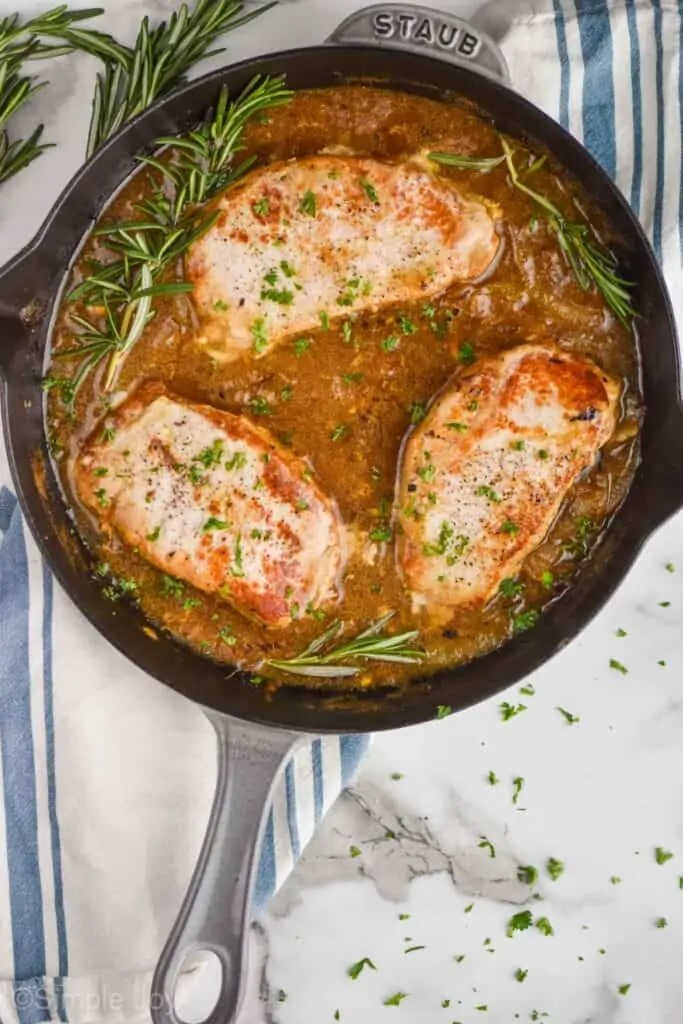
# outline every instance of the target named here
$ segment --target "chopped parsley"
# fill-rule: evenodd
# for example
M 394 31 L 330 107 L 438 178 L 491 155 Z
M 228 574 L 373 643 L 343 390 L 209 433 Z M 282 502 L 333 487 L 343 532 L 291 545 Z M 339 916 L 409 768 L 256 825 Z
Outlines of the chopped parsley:
M 184 591 L 184 583 L 181 581 L 171 576 L 164 574 L 162 577 L 160 586 L 161 592 L 163 597 L 180 597 Z
M 661 917 L 656 920 L 655 924 L 656 928 L 661 929 L 665 929 L 668 925 L 668 921 L 665 917 Z
M 234 646 L 237 642 L 237 638 L 234 634 L 232 628 L 228 626 L 223 626 L 218 632 L 218 638 L 224 643 L 229 646 Z
M 515 441 L 511 443 L 511 447 L 513 450 L 520 451 L 524 450 L 525 446 L 525 441 L 520 439 Z
M 522 590 L 522 586 L 520 582 L 512 578 L 506 578 L 501 581 L 499 587 L 500 593 L 507 597 L 514 597 Z
M 403 773 L 397 772 L 393 772 L 390 776 L 392 780 L 397 781 L 402 780 L 404 777 Z M 401 919 L 403 919 L 400 914 Z M 405 915 L 408 916 L 410 915 Z
M 611 885 L 615 885 L 620 884 L 622 880 L 619 876 L 613 875 L 610 878 Z
M 383 1005 L 388 1006 L 399 1006 L 402 1001 L 407 998 L 407 994 L 402 992 L 396 992 L 394 995 L 385 999 Z
M 449 1008 L 450 1006 L 450 1000 L 448 999 L 443 999 L 441 1003 L 441 1007 L 444 1008 Z
M 527 611 L 514 616 L 512 622 L 514 632 L 518 633 L 527 631 L 535 626 L 539 617 L 539 612 L 533 608 Z
M 448 716 L 452 713 L 452 706 L 448 705 L 438 705 L 436 711 L 436 719 L 442 719 Z
M 399 328 L 404 335 L 411 335 L 417 332 L 418 328 L 417 325 L 406 316 L 402 314 L 398 317 Z
M 462 963 L 466 957 L 466 955 L 464 954 L 460 954 L 458 955 L 454 955 L 453 959 L 458 963 Z
M 519 967 L 515 972 L 515 978 L 519 983 L 523 982 L 526 978 L 528 974 L 528 970 L 525 970 Z
M 494 489 L 487 485 L 480 485 L 475 492 L 478 497 L 484 497 L 494 503 L 500 503 L 502 499 L 497 494 Z
M 628 669 L 621 663 L 615 659 L 610 659 L 609 663 L 609 667 L 625 675 L 628 673 Z
M 537 458 L 541 460 L 545 460 L 548 458 L 548 454 L 547 450 L 543 449 L 539 449 L 536 454 L 537 454 Z
M 512 802 L 516 805 L 526 780 L 522 777 L 517 777 L 513 779 L 513 790 Z
M 524 695 L 529 696 L 535 696 L 535 689 L 532 683 L 525 686 L 521 687 L 519 692 Z
M 368 198 L 374 205 L 379 205 L 379 198 L 376 189 L 370 182 L 362 178 L 360 180 L 360 185 Z
M 230 523 L 212 516 L 203 524 L 202 531 L 204 533 L 220 530 L 226 530 L 230 528 Z
M 580 718 L 577 716 L 575 716 L 562 707 L 557 706 L 556 710 L 564 717 L 568 724 L 572 725 L 580 722 Z
M 103 477 L 108 475 L 109 470 L 105 467 L 98 467 L 93 470 L 93 476 L 98 477 Z
M 287 260 L 281 260 L 280 263 L 280 267 L 285 277 L 290 278 L 294 277 L 296 273 L 295 269 L 291 265 Z
M 272 415 L 272 409 L 269 403 L 265 397 L 258 395 L 250 399 L 248 403 L 249 407 L 255 416 L 268 416 Z
M 252 204 L 252 208 L 255 215 L 260 216 L 266 216 L 270 211 L 270 202 L 268 198 L 264 196 Z
M 499 706 L 499 708 L 503 721 L 507 721 L 510 719 L 527 710 L 526 706 L 522 704 L 514 705 L 507 702 L 502 702 Z
M 116 434 L 115 429 L 110 427 L 106 427 L 103 431 L 100 439 L 100 443 L 106 443 L 110 442 L 114 439 Z
M 447 428 L 462 432 L 466 431 L 469 429 L 468 425 L 458 421 L 451 421 L 446 424 Z
M 517 879 L 523 884 L 529 886 L 534 885 L 538 878 L 538 872 L 537 868 L 531 865 L 520 865 L 517 870 Z
M 538 930 L 546 937 L 554 935 L 554 930 L 551 923 L 548 918 L 544 916 L 536 920 L 535 924 Z
M 294 347 L 295 355 L 298 357 L 302 356 L 310 347 L 312 343 L 312 339 L 308 338 L 299 338 L 294 341 Z
M 554 575 L 551 571 L 547 570 L 541 574 L 540 580 L 541 584 L 544 588 L 549 589 L 553 587 L 554 581 Z
M 228 304 L 224 300 L 218 299 L 214 304 L 214 310 L 218 312 L 224 312 L 228 310 Z
M 658 865 L 663 865 L 668 861 L 673 858 L 674 854 L 658 846 L 655 850 L 655 860 Z
M 457 357 L 464 365 L 471 365 L 476 361 L 476 357 L 474 349 L 471 343 L 465 342 L 459 346 Z
M 232 456 L 225 464 L 225 469 L 228 471 L 243 469 L 247 464 L 247 457 L 245 453 L 240 451 L 235 451 Z
M 387 542 L 392 539 L 392 529 L 388 524 L 374 528 L 369 534 L 370 539 L 378 543 Z
M 487 775 L 487 779 L 490 785 L 497 785 L 500 781 L 496 774 L 493 770 L 490 770 Z
M 408 410 L 411 424 L 418 424 L 426 417 L 426 405 L 422 402 L 418 401 L 414 401 L 410 406 Z
M 213 444 L 200 451 L 198 455 L 194 457 L 193 461 L 199 462 L 207 469 L 219 464 L 221 460 L 223 451 L 223 441 L 220 439 L 216 439 Z
M 519 531 L 519 526 L 512 521 L 506 519 L 501 526 L 501 532 L 511 535 L 516 535 Z
M 675 566 L 671 563 L 667 563 L 665 566 L 666 571 L 670 573 L 674 573 L 675 571 Z
M 418 468 L 417 473 L 423 481 L 428 483 L 433 481 L 436 475 L 436 467 L 431 462 L 426 465 Z
M 553 881 L 557 881 L 564 872 L 564 863 L 554 858 L 549 858 L 546 864 L 546 870 L 548 874 Z
M 348 425 L 344 424 L 338 424 L 330 434 L 329 437 L 334 442 L 339 442 L 348 435 L 349 429 Z
M 361 373 L 348 373 L 343 375 L 342 382 L 346 385 L 348 385 L 362 381 L 364 375 Z
M 154 542 L 158 540 L 160 535 L 161 530 L 161 526 L 157 525 L 153 531 L 149 533 L 146 537 L 147 541 Z
M 377 969 L 371 958 L 365 957 L 352 965 L 348 970 L 348 976 L 355 981 L 366 967 L 376 971 Z
M 424 950 L 426 947 L 423 945 L 415 945 L 404 949 L 404 954 L 410 953 L 415 951 Z
M 253 350 L 256 354 L 260 354 L 264 352 L 268 345 L 268 338 L 265 329 L 265 319 L 262 317 L 255 319 L 251 326 L 251 334 L 253 341 Z
M 529 929 L 533 922 L 532 914 L 530 910 L 525 910 L 517 913 L 510 918 L 507 925 L 506 931 L 507 937 L 512 937 L 515 932 Z
M 330 329 L 329 318 L 328 313 L 322 310 L 319 314 L 321 329 L 327 331 Z
M 626 984 L 623 984 L 618 987 L 618 991 L 620 995 L 626 995 L 630 989 L 631 985 L 630 983 Z
M 291 401 L 293 393 L 293 389 L 290 384 L 286 384 L 281 390 L 280 394 L 282 399 L 285 401 Z
M 205 479 L 201 469 L 198 465 L 194 464 L 190 466 L 188 473 L 188 478 L 193 485 L 201 485 Z M 151 501 L 151 497 L 145 500 Z
M 352 845 L 349 849 L 350 856 L 353 858 L 360 856 L 362 852 L 357 846 Z
M 100 508 L 105 508 L 109 506 L 110 502 L 109 498 L 105 489 L 104 488 L 100 488 L 94 492 L 97 499 L 98 504 Z
M 182 608 L 186 611 L 191 610 L 198 607 L 201 607 L 202 603 L 201 599 L 191 598 L 186 598 L 183 602 Z
M 342 326 L 342 333 L 344 340 L 347 344 L 351 343 L 352 337 L 352 332 L 353 328 L 351 320 L 345 320 Z
M 260 298 L 263 300 L 269 300 L 281 305 L 292 305 L 294 300 L 294 293 L 287 289 L 277 289 L 273 287 L 261 289 Z
M 486 849 L 489 853 L 489 857 L 492 859 L 496 857 L 495 848 L 494 846 L 488 838 L 482 835 L 478 844 L 478 848 Z
M 317 209 L 315 192 L 307 189 L 303 196 L 299 206 L 299 211 L 312 217 L 316 216 Z
M 234 566 L 231 565 L 230 570 L 232 575 L 239 578 L 244 577 L 242 542 L 242 537 L 241 533 L 238 533 L 235 541 L 234 562 Z
M 400 345 L 400 340 L 397 335 L 391 335 L 385 339 L 381 343 L 381 349 L 387 352 L 391 352 L 397 349 Z
M 666 608 L 670 606 L 671 602 L 669 601 L 660 601 L 662 602 L 658 602 L 659 607 Z

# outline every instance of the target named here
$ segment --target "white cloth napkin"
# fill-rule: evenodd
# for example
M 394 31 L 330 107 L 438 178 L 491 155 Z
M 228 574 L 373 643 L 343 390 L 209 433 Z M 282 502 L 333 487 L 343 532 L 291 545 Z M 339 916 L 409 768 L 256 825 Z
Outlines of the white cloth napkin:
M 0 493 L 0 1018 L 6 1024 L 40 1024 L 46 1020 L 129 1021 L 146 1019 L 151 971 L 177 910 L 199 848 L 214 786 L 214 747 L 211 729 L 199 710 L 144 676 L 104 642 L 55 586 L 23 524 L 10 490 Z M 516 87 L 581 138 L 616 180 L 639 214 L 662 261 L 677 311 L 681 305 L 682 200 L 681 195 L 681 5 L 677 2 L 495 0 L 477 20 L 501 41 Z M 0 191 L 0 257 L 7 258 L 30 238 L 83 153 L 92 65 L 75 57 L 47 72 L 54 85 L 38 97 L 52 137 L 60 145 Z M 317 821 L 354 770 L 364 747 L 364 740 L 326 738 L 298 755 L 276 797 L 259 886 L 260 905 L 286 876 Z M 350 0 L 288 0 L 229 38 L 227 53 L 200 70 L 253 54 L 320 42 L 357 4 Z M 102 26 L 130 39 L 142 8 L 110 4 Z M 0 455 L 0 482 L 11 487 L 4 453 Z M 451 0 L 442 6 L 461 14 L 464 4 Z M 0 0 L 0 13 L 11 13 L 11 0 Z

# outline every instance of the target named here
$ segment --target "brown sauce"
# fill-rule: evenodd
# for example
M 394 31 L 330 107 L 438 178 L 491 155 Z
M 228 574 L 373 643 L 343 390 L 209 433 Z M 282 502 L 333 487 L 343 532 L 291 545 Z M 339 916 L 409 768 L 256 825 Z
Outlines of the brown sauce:
M 520 576 L 522 591 L 511 598 L 501 594 L 482 609 L 456 613 L 450 624 L 430 625 L 428 613 L 413 614 L 395 563 L 393 543 L 376 545 L 373 565 L 354 555 L 347 564 L 340 605 L 303 617 L 288 630 L 270 631 L 245 619 L 223 601 L 169 580 L 117 540 L 99 534 L 96 523 L 78 504 L 65 469 L 103 412 L 101 374 L 84 384 L 71 422 L 58 396 L 49 395 L 48 429 L 61 478 L 83 537 L 113 578 L 136 582 L 141 606 L 149 619 L 212 658 L 257 670 L 264 658 L 293 656 L 337 617 L 344 620 L 349 637 L 387 610 L 396 611 L 391 630 L 418 628 L 429 658 L 420 666 L 372 664 L 351 682 L 351 686 L 403 680 L 472 659 L 500 645 L 512 634 L 514 617 L 529 608 L 540 609 L 566 588 L 626 494 L 637 464 L 640 411 L 638 360 L 635 338 L 610 315 L 595 290 L 582 291 L 558 249 L 556 239 L 530 199 L 513 188 L 502 166 L 488 173 L 445 169 L 463 194 L 500 204 L 503 211 L 503 252 L 492 273 L 478 284 L 452 287 L 435 299 L 353 320 L 350 342 L 339 325 L 309 333 L 314 343 L 301 355 L 287 342 L 260 360 L 219 365 L 192 344 L 197 315 L 186 296 L 159 302 L 157 315 L 128 357 L 117 383 L 117 395 L 144 379 L 162 379 L 176 393 L 254 419 L 311 463 L 321 488 L 335 499 L 345 524 L 358 535 L 367 535 L 390 518 L 400 445 L 413 420 L 459 367 L 464 344 L 480 358 L 526 340 L 550 338 L 567 351 L 592 358 L 624 386 L 619 425 L 594 469 L 573 487 L 545 542 L 527 558 Z M 398 159 L 425 148 L 488 156 L 501 152 L 495 129 L 467 108 L 401 93 L 358 86 L 298 93 L 293 101 L 247 129 L 247 149 L 264 162 L 314 153 L 336 144 L 370 156 Z M 601 233 L 608 230 L 579 185 L 551 157 L 534 175 L 534 187 L 568 211 L 573 200 Z M 118 195 L 105 214 L 104 222 L 130 218 L 131 204 L 150 189 L 144 170 Z M 53 341 L 55 351 L 74 343 L 67 303 L 60 310 Z M 84 260 L 97 249 L 90 238 L 71 271 L 71 285 L 89 272 Z M 515 142 L 516 166 L 526 167 L 542 152 Z M 251 400 L 257 395 L 267 400 L 271 415 L 255 417 Z M 342 439 L 334 442 L 330 436 L 341 423 L 347 428 Z M 540 582 L 547 571 L 554 573 L 552 586 Z M 117 589 L 104 577 L 103 583 L 114 597 Z M 237 636 L 231 647 L 221 637 Z M 400 344 L 386 343 L 395 334 Z

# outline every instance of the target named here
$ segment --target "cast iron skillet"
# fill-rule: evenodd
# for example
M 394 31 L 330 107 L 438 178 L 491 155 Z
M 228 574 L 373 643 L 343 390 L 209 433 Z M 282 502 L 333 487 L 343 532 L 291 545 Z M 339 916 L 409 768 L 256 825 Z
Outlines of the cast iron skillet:
M 430 719 L 439 703 L 460 709 L 502 690 L 537 668 L 580 632 L 622 580 L 648 535 L 683 505 L 683 412 L 679 392 L 679 366 L 674 321 L 662 277 L 645 235 L 618 190 L 583 147 L 555 123 L 506 85 L 506 63 L 494 43 L 458 19 L 400 3 L 366 9 L 344 22 L 330 40 L 343 45 L 306 48 L 246 61 L 196 80 L 140 116 L 107 144 L 69 183 L 38 235 L 0 274 L 0 369 L 3 381 L 3 422 L 11 466 L 22 509 L 42 552 L 67 593 L 103 636 L 144 671 L 202 706 L 216 729 L 219 751 L 217 792 L 203 848 L 187 895 L 152 982 L 152 1011 L 156 1024 L 178 1024 L 172 1000 L 177 974 L 187 954 L 194 949 L 211 949 L 218 955 L 224 972 L 219 1000 L 208 1019 L 213 1023 L 233 1021 L 239 1005 L 250 901 L 265 815 L 274 782 L 305 733 L 360 731 L 395 728 Z M 153 640 L 141 630 L 145 620 L 136 608 L 107 602 L 92 576 L 88 558 L 74 530 L 46 454 L 43 427 L 43 397 L 40 384 L 47 356 L 52 321 L 68 267 L 79 244 L 114 191 L 135 167 L 135 156 L 150 151 L 154 138 L 181 132 L 204 116 L 224 83 L 235 95 L 257 74 L 284 74 L 292 88 L 325 87 L 360 79 L 434 98 L 457 95 L 473 100 L 504 132 L 542 141 L 589 190 L 624 239 L 622 257 L 629 277 L 636 281 L 646 415 L 642 437 L 642 462 L 627 498 L 601 545 L 570 591 L 543 614 L 537 628 L 468 665 L 444 671 L 403 689 L 365 695 L 340 692 L 325 696 L 305 688 L 287 687 L 269 700 L 245 676 L 205 660 L 167 635 Z

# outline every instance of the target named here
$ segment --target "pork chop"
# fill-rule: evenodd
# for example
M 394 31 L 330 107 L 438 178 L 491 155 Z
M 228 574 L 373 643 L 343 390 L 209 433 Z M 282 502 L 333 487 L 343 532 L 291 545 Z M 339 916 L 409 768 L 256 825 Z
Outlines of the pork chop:
M 463 200 L 449 180 L 439 178 L 416 162 L 388 163 L 361 156 L 316 155 L 288 162 L 276 162 L 253 171 L 237 186 L 225 192 L 216 205 L 221 214 L 213 227 L 191 247 L 186 263 L 187 278 L 195 284 L 195 301 L 204 318 L 201 339 L 217 358 L 233 359 L 249 351 L 260 357 L 282 341 L 347 315 L 437 294 L 455 281 L 469 281 L 481 275 L 490 265 L 500 245 L 494 222 L 483 203 Z
M 399 478 L 400 563 L 415 606 L 449 608 L 486 602 L 497 590 L 502 579 L 516 575 L 525 557 L 542 542 L 577 476 L 593 464 L 597 454 L 614 430 L 620 386 L 591 361 L 566 354 L 553 344 L 524 344 L 485 360 L 455 377 L 436 400 L 423 422 L 408 436 Z
M 77 459 L 73 474 L 78 495 L 106 529 L 112 529 L 155 567 L 206 592 L 218 594 L 244 614 L 272 627 L 284 627 L 311 605 L 318 606 L 334 597 L 343 555 L 342 528 L 333 503 L 320 491 L 305 463 L 277 445 L 267 432 L 244 418 L 168 394 L 161 384 L 144 385 L 115 412 L 112 429 L 98 429 Z

